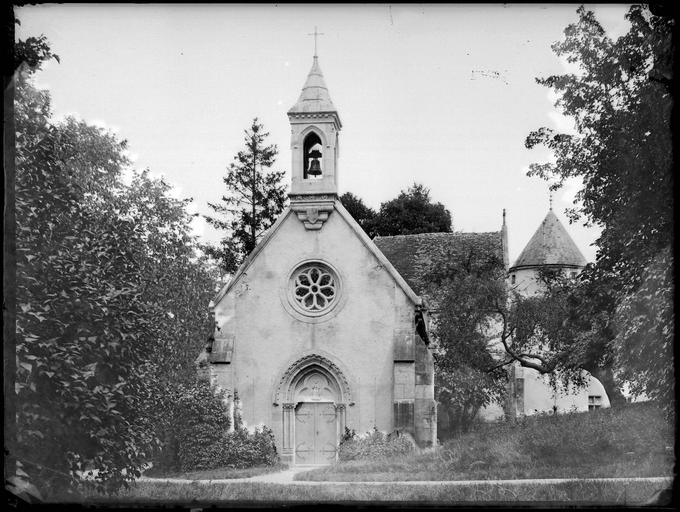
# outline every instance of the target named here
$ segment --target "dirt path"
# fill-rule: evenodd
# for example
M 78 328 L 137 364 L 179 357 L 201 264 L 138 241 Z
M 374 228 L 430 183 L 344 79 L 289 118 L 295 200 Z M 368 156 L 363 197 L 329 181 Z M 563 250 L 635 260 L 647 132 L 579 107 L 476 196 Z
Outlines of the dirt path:
M 296 466 L 279 472 L 269 473 L 246 478 L 235 479 L 229 480 L 233 482 L 254 482 L 277 483 L 290 483 L 294 482 L 294 475 L 301 472 L 308 471 L 313 468 Z

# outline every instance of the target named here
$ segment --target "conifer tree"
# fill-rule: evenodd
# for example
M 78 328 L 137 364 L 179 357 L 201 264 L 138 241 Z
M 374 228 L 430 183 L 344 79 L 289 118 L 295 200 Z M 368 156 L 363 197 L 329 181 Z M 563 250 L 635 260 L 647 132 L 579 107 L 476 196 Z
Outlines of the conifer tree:
M 264 131 L 264 127 L 255 117 L 249 130 L 245 130 L 245 149 L 238 152 L 223 179 L 227 189 L 227 194 L 223 195 L 219 203 L 207 203 L 216 215 L 205 217 L 208 223 L 218 229 L 226 232 L 218 247 L 208 247 L 207 252 L 218 259 L 223 269 L 228 272 L 233 272 L 243 259 L 253 250 L 262 234 L 273 224 L 284 207 L 286 198 L 285 186 L 281 184 L 284 173 L 280 171 L 265 171 L 274 164 L 278 152 L 277 145 L 266 145 L 265 141 L 270 133 Z

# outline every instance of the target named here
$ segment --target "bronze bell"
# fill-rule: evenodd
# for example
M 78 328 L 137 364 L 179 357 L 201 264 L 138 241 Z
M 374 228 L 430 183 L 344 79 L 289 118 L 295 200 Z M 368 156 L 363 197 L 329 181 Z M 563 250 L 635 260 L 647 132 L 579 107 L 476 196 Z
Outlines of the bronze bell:
M 307 174 L 313 176 L 317 176 L 321 174 L 321 170 L 320 163 L 318 159 L 319 158 L 313 158 L 310 162 L 309 168 L 307 172 Z

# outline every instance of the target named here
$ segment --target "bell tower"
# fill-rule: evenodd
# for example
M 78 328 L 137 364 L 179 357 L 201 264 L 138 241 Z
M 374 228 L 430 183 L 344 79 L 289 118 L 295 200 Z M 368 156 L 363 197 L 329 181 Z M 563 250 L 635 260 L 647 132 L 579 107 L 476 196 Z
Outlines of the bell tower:
M 292 168 L 291 202 L 314 199 L 315 196 L 325 196 L 329 199 L 334 199 L 337 193 L 338 134 L 341 128 L 341 122 L 337 111 L 330 98 L 318 61 L 318 57 L 315 53 L 312 66 L 297 102 L 288 112 L 291 132 Z

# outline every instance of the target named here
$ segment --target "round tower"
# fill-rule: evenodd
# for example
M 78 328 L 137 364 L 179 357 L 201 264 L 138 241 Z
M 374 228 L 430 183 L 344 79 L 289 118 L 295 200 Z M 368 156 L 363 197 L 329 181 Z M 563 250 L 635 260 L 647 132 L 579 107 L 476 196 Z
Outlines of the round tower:
M 539 269 L 547 269 L 565 272 L 569 276 L 575 277 L 587 263 L 583 255 L 551 208 L 542 222 L 514 264 L 508 270 L 510 286 L 525 295 L 532 295 L 540 292 L 543 286 L 539 277 Z

